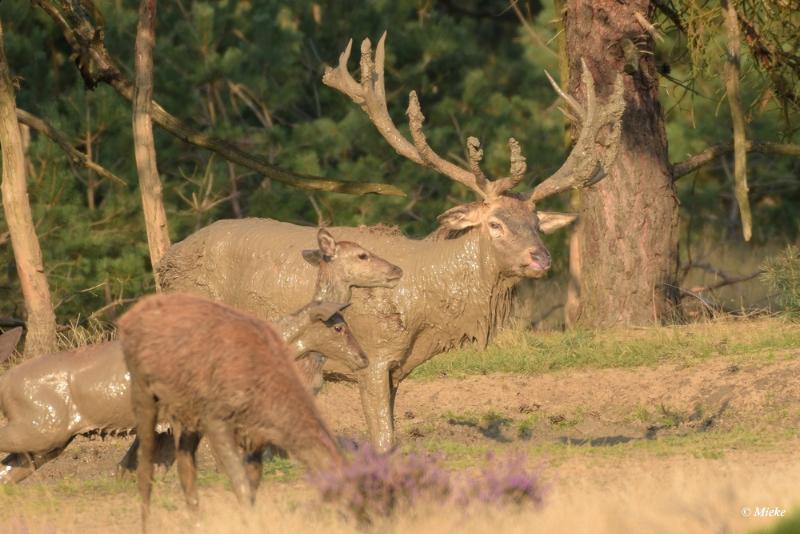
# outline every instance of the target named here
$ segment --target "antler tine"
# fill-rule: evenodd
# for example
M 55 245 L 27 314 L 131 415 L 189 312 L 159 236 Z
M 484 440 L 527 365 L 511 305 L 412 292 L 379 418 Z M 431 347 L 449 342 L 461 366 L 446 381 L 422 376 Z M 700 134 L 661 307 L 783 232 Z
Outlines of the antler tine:
M 409 101 L 407 112 L 411 134 L 416 149 L 425 164 L 457 182 L 468 187 L 484 199 L 490 198 L 486 191 L 485 180 L 481 180 L 478 176 L 442 158 L 428 145 L 427 140 L 422 128 L 425 118 L 422 112 L 416 92 L 412 90 L 409 95 Z
M 520 144 L 516 139 L 512 137 L 508 141 L 510 153 L 510 176 L 513 182 L 512 188 L 519 184 L 522 180 L 527 169 L 527 164 L 526 159 L 522 154 Z
M 551 76 L 547 70 L 543 71 L 549 82 L 556 92 L 568 105 L 570 110 L 577 115 L 579 121 L 583 121 L 585 119 L 583 110 L 575 99 L 570 95 L 561 89 L 560 87 Z M 569 117 L 569 114 L 562 110 L 563 113 Z
M 384 47 L 386 31 L 378 42 L 377 50 L 373 61 L 370 39 L 363 39 L 361 46 L 361 83 L 356 82 L 349 72 L 347 66 L 352 46 L 352 38 L 349 42 L 344 52 L 340 55 L 339 62 L 336 68 L 326 67 L 322 80 L 324 84 L 350 97 L 353 102 L 359 105 L 379 132 L 394 149 L 399 154 L 421 165 L 424 163 L 413 145 L 400 133 L 390 117 L 385 99 L 384 78 Z
M 471 170 L 476 179 L 476 183 L 484 190 L 486 187 L 487 180 L 485 175 L 480 167 L 480 163 L 483 158 L 484 152 L 481 148 L 480 142 L 474 135 L 467 138 L 467 147 Z
M 389 113 L 385 95 L 384 76 L 385 42 L 387 34 L 385 31 L 379 40 L 373 57 L 371 41 L 367 39 L 362 40 L 360 61 L 361 75 L 361 83 L 357 82 L 348 71 L 347 66 L 352 46 L 352 39 L 339 58 L 339 63 L 336 68 L 325 67 L 322 83 L 343 93 L 360 106 L 380 133 L 398 154 L 418 164 L 429 167 L 468 187 L 485 199 L 489 196 L 486 178 L 480 170 L 471 172 L 443 159 L 434 152 L 427 143 L 422 127 L 424 120 L 416 94 L 412 92 L 410 96 L 408 112 L 413 141 L 413 145 L 402 135 L 393 122 Z
M 617 76 L 612 93 L 605 105 L 599 106 L 597 102 L 593 78 L 585 62 L 582 59 L 582 81 L 586 91 L 586 106 L 583 110 L 574 100 L 565 99 L 574 112 L 579 113 L 582 119 L 581 129 L 577 140 L 569 156 L 562 166 L 552 175 L 536 186 L 528 199 L 534 203 L 546 197 L 571 188 L 582 188 L 596 183 L 607 173 L 614 162 L 618 151 L 621 135 L 621 119 L 625 109 L 624 90 L 621 74 Z M 603 141 L 597 138 L 601 130 L 607 125 L 611 127 L 610 132 Z M 597 144 L 602 144 L 606 147 L 598 153 Z M 559 94 L 564 97 L 563 91 L 558 90 Z

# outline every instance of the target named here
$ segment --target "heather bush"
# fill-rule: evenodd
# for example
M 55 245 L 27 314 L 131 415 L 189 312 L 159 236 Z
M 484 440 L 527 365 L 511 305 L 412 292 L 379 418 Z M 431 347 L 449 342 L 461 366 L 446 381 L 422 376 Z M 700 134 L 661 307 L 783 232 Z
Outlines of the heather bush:
M 380 453 L 366 445 L 351 453 L 349 463 L 343 468 L 316 475 L 310 481 L 320 492 L 323 500 L 340 506 L 346 513 L 362 523 L 369 523 L 380 517 L 388 517 L 398 511 L 407 511 L 417 506 L 439 506 L 454 505 L 465 510 L 474 504 L 489 505 L 542 506 L 544 491 L 538 471 L 527 469 L 525 456 L 521 454 L 502 459 L 490 456 L 485 467 L 475 471 L 452 474 L 443 467 L 440 456 L 422 454 Z

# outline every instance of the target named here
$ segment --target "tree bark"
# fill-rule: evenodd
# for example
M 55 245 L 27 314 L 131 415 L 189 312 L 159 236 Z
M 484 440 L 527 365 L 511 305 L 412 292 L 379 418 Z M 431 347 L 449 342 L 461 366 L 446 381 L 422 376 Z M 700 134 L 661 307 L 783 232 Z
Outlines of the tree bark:
M 27 334 L 25 346 L 26 357 L 56 350 L 56 324 L 48 284 L 43 265 L 41 251 L 36 233 L 28 197 L 25 166 L 25 159 L 19 125 L 16 114 L 15 95 L 9 67 L 5 56 L 3 28 L 0 22 L 0 144 L 2 148 L 2 194 L 3 206 L 27 314 Z
M 624 70 L 626 106 L 619 156 L 612 172 L 599 183 L 581 192 L 579 239 L 582 262 L 580 282 L 581 303 L 578 324 L 594 327 L 653 324 L 664 320 L 675 310 L 674 283 L 677 272 L 678 207 L 669 164 L 666 135 L 658 94 L 658 77 L 654 62 L 652 35 L 638 22 L 636 14 L 649 16 L 650 0 L 634 0 L 624 3 L 613 0 L 568 0 L 565 30 L 570 71 L 570 92 L 581 101 L 584 97 L 580 88 L 581 58 L 585 60 L 597 83 L 600 98 L 609 95 L 616 75 Z
M 155 22 L 156 0 L 141 0 L 135 46 L 135 75 L 133 109 L 133 130 L 136 160 L 151 261 L 157 289 L 160 288 L 157 272 L 157 267 L 170 245 L 167 220 L 163 201 L 162 186 L 157 167 L 155 147 L 152 128 L 153 59 L 152 55 L 155 39 Z

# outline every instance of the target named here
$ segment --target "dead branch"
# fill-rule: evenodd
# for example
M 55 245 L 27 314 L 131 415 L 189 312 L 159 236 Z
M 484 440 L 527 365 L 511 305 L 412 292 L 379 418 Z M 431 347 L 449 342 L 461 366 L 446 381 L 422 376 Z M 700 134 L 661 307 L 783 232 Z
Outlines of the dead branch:
M 141 0 L 135 44 L 135 79 L 132 117 L 134 149 L 151 261 L 157 289 L 161 287 L 157 275 L 157 267 L 170 246 L 167 218 L 163 202 L 162 185 L 157 166 L 157 159 L 151 120 L 153 84 L 153 50 L 155 43 L 156 0 Z
M 152 118 L 154 122 L 170 133 L 183 141 L 216 153 L 227 160 L 257 172 L 270 179 L 298 188 L 358 195 L 371 193 L 383 195 L 406 196 L 401 190 L 393 185 L 377 183 L 360 183 L 292 173 L 275 167 L 262 157 L 251 155 L 233 144 L 197 130 L 168 112 L 153 100 L 152 105 Z M 82 6 L 87 4 L 96 10 L 91 0 L 79 2 L 60 2 L 58 7 L 51 0 L 32 0 L 33 4 L 45 11 L 61 29 L 66 40 L 72 49 L 74 59 L 87 87 L 91 89 L 101 83 L 109 84 L 120 95 L 129 101 L 133 102 L 133 84 L 120 69 L 117 62 L 106 49 L 101 30 L 97 30 Z
M 70 141 L 67 135 L 60 131 L 44 120 L 24 110 L 17 108 L 16 113 L 19 121 L 49 138 L 61 148 L 70 158 L 73 163 L 79 164 L 105 178 L 124 186 L 127 185 L 124 180 L 90 159 L 86 154 L 76 149 Z
M 751 280 L 762 274 L 764 270 L 758 270 L 752 273 L 745 275 L 733 275 L 706 262 L 694 262 L 686 265 L 683 269 L 685 275 L 692 269 L 698 269 L 716 276 L 720 278 L 720 281 L 706 286 L 696 286 L 688 289 L 680 288 L 682 292 L 696 296 L 701 293 L 718 289 L 727 286 Z
M 672 165 L 672 171 L 673 181 L 691 173 L 723 156 L 734 152 L 734 148 L 733 144 L 718 144 L 710 147 L 697 154 L 690 157 L 685 160 Z M 800 157 L 800 145 L 783 143 L 763 142 L 747 140 L 744 145 L 746 151 L 758 153 L 783 155 L 796 157 Z
M 738 19 L 735 7 L 731 0 L 721 0 L 725 14 L 725 26 L 727 34 L 727 59 L 725 69 L 725 82 L 733 129 L 735 195 L 738 203 L 744 240 L 749 241 L 752 234 L 752 217 L 748 195 L 747 174 L 746 123 L 740 100 L 739 82 L 740 74 L 740 43 Z

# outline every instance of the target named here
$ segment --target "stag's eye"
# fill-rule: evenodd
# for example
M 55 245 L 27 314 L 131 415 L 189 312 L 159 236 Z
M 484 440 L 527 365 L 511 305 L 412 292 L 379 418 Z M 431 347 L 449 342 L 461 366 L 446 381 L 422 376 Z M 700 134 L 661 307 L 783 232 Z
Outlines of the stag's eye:
M 502 232 L 503 228 L 501 224 L 495 221 L 490 221 L 489 224 L 490 229 L 494 231 L 495 232 Z
M 361 253 L 356 257 L 361 260 L 367 260 L 369 259 L 369 255 L 365 253 Z

